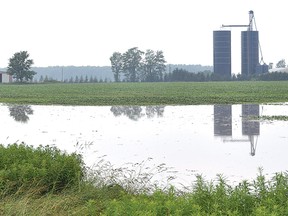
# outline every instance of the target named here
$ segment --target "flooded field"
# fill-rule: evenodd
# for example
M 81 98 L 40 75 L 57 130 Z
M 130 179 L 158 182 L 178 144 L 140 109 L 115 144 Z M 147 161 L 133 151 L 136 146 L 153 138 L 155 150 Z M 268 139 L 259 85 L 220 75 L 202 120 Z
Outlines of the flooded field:
M 143 161 L 150 161 L 147 165 L 152 167 L 163 163 L 172 170 L 177 171 L 175 181 L 188 186 L 194 180 L 195 174 L 202 174 L 208 179 L 214 179 L 217 174 L 222 174 L 231 182 L 255 178 L 259 167 L 263 168 L 265 173 L 270 174 L 287 170 L 288 159 L 287 155 L 288 147 L 288 121 L 281 121 L 254 120 L 258 116 L 288 116 L 288 104 L 254 105 L 210 105 L 188 106 L 46 106 L 5 105 L 0 106 L 1 130 L 0 143 L 5 144 L 24 142 L 29 145 L 53 145 L 68 152 L 78 152 L 83 154 L 86 165 L 91 166 L 98 163 L 103 157 L 116 167 L 125 166 L 130 163 L 139 163 Z

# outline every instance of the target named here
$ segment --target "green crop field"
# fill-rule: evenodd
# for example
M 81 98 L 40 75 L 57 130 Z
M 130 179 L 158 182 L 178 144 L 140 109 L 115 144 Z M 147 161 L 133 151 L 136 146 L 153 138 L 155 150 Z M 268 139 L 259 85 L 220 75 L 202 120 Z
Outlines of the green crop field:
M 288 102 L 288 81 L 258 82 L 248 81 L 250 82 L 204 82 L 200 83 L 192 82 L 186 83 L 182 82 L 176 83 L 123 83 L 69 84 L 58 83 L 52 84 L 33 84 L 15 85 L 17 84 L 0 85 L 0 103 L 33 104 L 38 104 L 79 105 L 169 105 L 217 104 L 263 103 L 278 102 Z

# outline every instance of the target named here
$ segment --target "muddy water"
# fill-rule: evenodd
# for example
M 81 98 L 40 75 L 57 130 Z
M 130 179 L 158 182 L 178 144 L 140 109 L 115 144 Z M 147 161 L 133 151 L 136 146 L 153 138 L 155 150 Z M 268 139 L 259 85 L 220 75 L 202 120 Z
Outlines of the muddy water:
M 250 179 L 255 178 L 259 167 L 263 167 L 264 171 L 268 175 L 281 171 L 286 171 L 288 162 L 288 121 L 259 121 L 251 120 L 251 117 L 266 115 L 288 115 L 288 104 L 260 105 L 210 105 L 188 106 L 125 106 L 105 107 L 63 106 L 27 106 L 5 105 L 1 104 L 0 109 L 1 129 L 0 143 L 4 144 L 25 142 L 27 144 L 36 146 L 41 145 L 53 145 L 68 152 L 78 152 L 83 154 L 86 165 L 91 166 L 97 162 L 104 155 L 106 160 L 119 167 L 131 162 L 136 163 L 152 158 L 150 162 L 152 166 L 163 163 L 168 167 L 176 171 L 177 181 L 186 185 L 191 183 L 194 179 L 195 174 L 202 174 L 208 179 L 213 179 L 218 174 L 224 174 L 232 183 L 244 179 Z

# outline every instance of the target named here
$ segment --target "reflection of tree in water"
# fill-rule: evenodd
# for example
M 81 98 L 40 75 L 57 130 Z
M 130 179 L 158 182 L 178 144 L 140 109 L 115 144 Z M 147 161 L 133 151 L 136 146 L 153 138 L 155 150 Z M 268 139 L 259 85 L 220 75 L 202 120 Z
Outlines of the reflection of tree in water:
M 131 119 L 133 120 L 137 120 L 141 118 L 144 115 L 140 112 L 142 112 L 142 108 L 139 106 L 112 106 L 110 110 L 113 112 L 114 116 L 119 116 L 123 115 L 127 116 Z
M 137 120 L 146 115 L 148 118 L 152 118 L 156 116 L 154 115 L 157 115 L 157 117 L 163 117 L 164 109 L 165 106 L 149 106 L 145 107 L 145 113 L 141 112 L 143 111 L 143 108 L 140 106 L 112 106 L 110 110 L 116 117 L 119 116 L 124 115 L 128 117 L 129 119 L 137 121 Z
M 11 105 L 10 107 L 9 105 L 10 116 L 14 118 L 14 120 L 20 122 L 25 123 L 29 120 L 29 116 L 27 115 L 32 115 L 33 113 L 33 111 L 30 105 Z
M 157 115 L 157 117 L 163 117 L 164 110 L 165 106 L 147 106 L 146 109 L 146 114 L 148 118 L 152 118 L 156 116 L 154 115 Z

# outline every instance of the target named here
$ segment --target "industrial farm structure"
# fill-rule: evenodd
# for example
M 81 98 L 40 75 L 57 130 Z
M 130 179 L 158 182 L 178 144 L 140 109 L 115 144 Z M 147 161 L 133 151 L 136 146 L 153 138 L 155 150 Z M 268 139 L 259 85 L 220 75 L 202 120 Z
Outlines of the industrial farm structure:
M 252 75 L 252 74 L 268 72 L 268 65 L 264 64 L 261 47 L 259 41 L 259 33 L 257 29 L 256 23 L 253 11 L 249 11 L 249 21 L 248 25 L 222 25 L 222 28 L 244 27 L 248 29 L 241 32 L 241 74 L 244 75 Z M 231 30 L 221 30 L 213 31 L 213 57 L 214 73 L 226 77 L 231 77 Z M 259 49 L 261 56 L 261 60 L 259 63 Z

